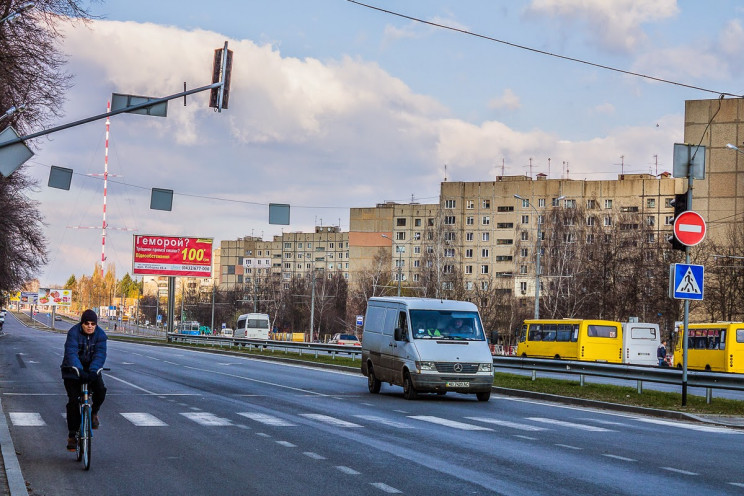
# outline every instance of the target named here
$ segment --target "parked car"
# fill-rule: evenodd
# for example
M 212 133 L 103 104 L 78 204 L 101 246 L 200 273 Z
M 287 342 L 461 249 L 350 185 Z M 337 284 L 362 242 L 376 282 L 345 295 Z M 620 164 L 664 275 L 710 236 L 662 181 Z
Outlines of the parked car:
M 335 344 L 349 346 L 357 346 L 361 347 L 361 343 L 358 338 L 354 335 L 350 334 L 346 334 L 336 333 L 329 342 L 329 344 Z

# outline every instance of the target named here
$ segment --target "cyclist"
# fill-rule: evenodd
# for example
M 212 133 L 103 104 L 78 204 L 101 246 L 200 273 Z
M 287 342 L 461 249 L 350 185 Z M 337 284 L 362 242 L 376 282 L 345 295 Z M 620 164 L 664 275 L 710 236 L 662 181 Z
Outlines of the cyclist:
M 68 399 L 66 407 L 68 430 L 67 450 L 76 451 L 76 434 L 80 425 L 79 397 L 82 382 L 89 382 L 89 391 L 93 392 L 92 401 L 92 428 L 96 430 L 99 426 L 98 413 L 106 395 L 106 390 L 101 373 L 107 354 L 107 337 L 102 328 L 97 325 L 97 314 L 92 310 L 88 309 L 83 312 L 79 323 L 71 327 L 68 332 L 64 348 L 64 358 L 61 366 L 62 376 Z

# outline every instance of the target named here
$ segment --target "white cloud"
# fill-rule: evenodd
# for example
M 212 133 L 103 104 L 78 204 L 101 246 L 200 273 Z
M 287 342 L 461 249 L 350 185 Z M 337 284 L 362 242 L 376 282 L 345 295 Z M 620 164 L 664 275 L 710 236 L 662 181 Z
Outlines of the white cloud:
M 513 110 L 517 109 L 521 107 L 521 102 L 519 97 L 509 88 L 506 88 L 503 92 L 501 96 L 496 98 L 491 99 L 488 103 L 488 107 L 495 110 L 505 109 L 508 110 Z
M 597 105 L 592 109 L 594 114 L 609 115 L 613 115 L 615 112 L 615 106 L 610 103 L 605 103 L 603 104 Z
M 213 237 L 218 241 L 253 234 L 269 239 L 283 228 L 268 224 L 268 203 L 290 203 L 292 224 L 284 231 L 308 231 L 321 222 L 348 230 L 348 208 L 370 206 L 383 201 L 437 196 L 446 163 L 451 180 L 482 181 L 493 177 L 494 167 L 504 160 L 507 174 L 525 174 L 528 157 L 535 157 L 535 174 L 551 156 L 556 171 L 562 161 L 569 161 L 577 176 L 594 173 L 601 156 L 613 160 L 619 155 L 664 153 L 658 146 L 680 140 L 681 124 L 653 131 L 627 129 L 615 137 L 561 144 L 559 136 L 541 130 L 517 131 L 502 121 L 471 123 L 455 117 L 437 100 L 413 92 L 403 81 L 391 76 L 374 63 L 348 57 L 332 60 L 286 57 L 273 45 L 228 39 L 234 58 L 229 109 L 217 114 L 207 107 L 207 91 L 190 97 L 185 108 L 180 98 L 170 102 L 167 119 L 133 115 L 114 116 L 111 121 L 109 172 L 124 176 L 109 183 L 107 220 L 111 226 L 135 225 L 141 234 L 183 235 Z M 89 28 L 68 29 L 64 49 L 71 57 L 68 69 L 76 75 L 76 85 L 68 95 L 66 122 L 101 113 L 112 92 L 164 97 L 181 91 L 185 80 L 190 89 L 210 83 L 213 49 L 222 47 L 226 38 L 218 33 L 145 24 L 97 21 Z M 83 176 L 88 172 L 102 172 L 104 123 L 100 121 L 55 134 L 52 141 L 42 143 L 28 170 L 45 185 L 49 164 L 75 168 L 72 190 L 63 193 L 42 186 L 37 196 L 47 223 L 52 260 L 41 280 L 45 284 L 62 283 L 72 274 L 89 274 L 100 257 L 100 231 L 70 231 L 66 225 L 101 225 L 101 181 Z M 106 249 L 108 260 L 116 264 L 119 277 L 131 269 L 131 233 L 108 230 Z M 153 186 L 175 190 L 173 212 L 149 211 L 149 191 Z M 519 104 L 519 99 L 508 89 L 500 99 L 502 103 Z
M 550 17 L 564 23 L 563 30 L 571 29 L 574 23 L 581 23 L 589 33 L 592 40 L 613 51 L 631 52 L 646 38 L 641 26 L 645 23 L 660 21 L 675 16 L 678 12 L 676 0 L 590 0 L 534 0 L 526 10 L 527 14 Z

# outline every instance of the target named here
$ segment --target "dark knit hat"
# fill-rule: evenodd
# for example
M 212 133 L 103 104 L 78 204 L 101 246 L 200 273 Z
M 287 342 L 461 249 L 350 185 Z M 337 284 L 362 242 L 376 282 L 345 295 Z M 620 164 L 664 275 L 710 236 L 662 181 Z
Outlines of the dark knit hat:
M 92 322 L 97 323 L 97 317 L 96 313 L 92 310 L 88 309 L 83 312 L 80 322 Z

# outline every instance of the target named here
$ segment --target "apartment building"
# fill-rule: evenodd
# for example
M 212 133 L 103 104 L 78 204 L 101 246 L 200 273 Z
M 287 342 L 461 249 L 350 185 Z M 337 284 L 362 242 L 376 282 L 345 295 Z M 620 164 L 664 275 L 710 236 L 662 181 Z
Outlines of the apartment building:
M 543 174 L 534 179 L 523 176 L 505 176 L 489 182 L 442 182 L 439 204 L 381 204 L 373 208 L 350 209 L 350 236 L 353 272 L 368 267 L 380 248 L 391 250 L 392 276 L 415 287 L 422 267 L 435 265 L 444 273 L 461 273 L 466 289 L 485 288 L 495 280 L 519 294 L 534 295 L 535 249 L 538 223 L 542 224 L 549 209 L 558 208 L 574 209 L 581 207 L 587 214 L 586 222 L 610 226 L 625 213 L 636 214 L 649 230 L 647 242 L 664 241 L 673 228 L 673 196 L 684 191 L 685 180 L 672 178 L 666 172 L 659 177 L 643 174 L 620 175 L 617 180 L 588 181 L 561 179 L 547 179 Z
M 325 277 L 331 278 L 338 273 L 348 280 L 349 274 L 349 244 L 348 233 L 342 232 L 338 226 L 316 226 L 313 233 L 293 232 L 274 236 L 270 242 L 257 237 L 249 236 L 235 240 L 222 241 L 220 245 L 219 289 L 242 289 L 249 294 L 268 277 L 279 277 L 285 287 L 289 288 L 289 282 L 294 278 L 305 277 L 312 273 L 322 272 Z

